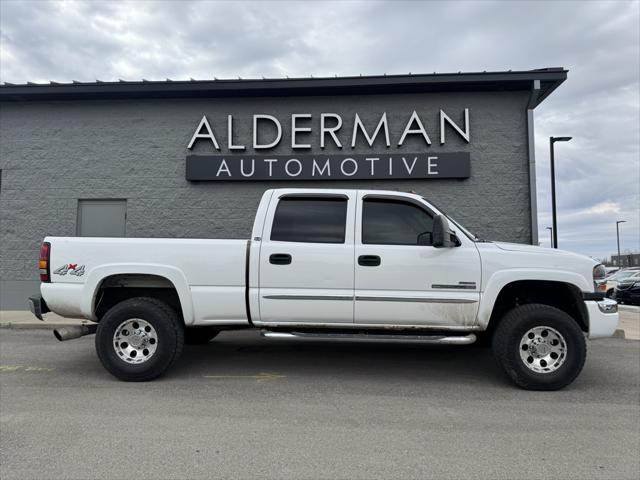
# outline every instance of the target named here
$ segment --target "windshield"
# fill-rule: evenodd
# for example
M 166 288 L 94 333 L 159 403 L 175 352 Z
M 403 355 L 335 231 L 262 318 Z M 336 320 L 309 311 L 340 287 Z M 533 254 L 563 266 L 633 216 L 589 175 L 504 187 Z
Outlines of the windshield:
M 479 237 L 464 227 L 455 220 L 452 217 L 445 213 L 443 209 L 436 205 L 432 202 L 423 197 L 421 197 L 423 200 L 437 209 L 452 223 L 472 240 L 477 241 L 484 242 Z

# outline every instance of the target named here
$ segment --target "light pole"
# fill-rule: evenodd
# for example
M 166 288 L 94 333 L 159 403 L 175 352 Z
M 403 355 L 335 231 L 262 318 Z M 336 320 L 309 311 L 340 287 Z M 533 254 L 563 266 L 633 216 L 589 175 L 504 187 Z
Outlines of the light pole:
M 573 137 L 550 137 L 550 156 L 551 176 L 552 198 L 552 231 L 553 237 L 552 248 L 558 248 L 557 233 L 557 220 L 556 205 L 555 182 L 555 173 L 554 150 L 554 142 L 565 142 L 570 141 Z
M 620 253 L 620 248 L 619 229 L 619 224 L 622 223 L 626 223 L 626 221 L 622 220 L 620 221 L 616 221 L 617 242 L 618 261 L 618 265 L 621 269 L 622 267 L 622 263 Z
M 553 228 L 551 227 L 546 227 L 546 229 L 550 231 L 550 247 L 553 248 Z

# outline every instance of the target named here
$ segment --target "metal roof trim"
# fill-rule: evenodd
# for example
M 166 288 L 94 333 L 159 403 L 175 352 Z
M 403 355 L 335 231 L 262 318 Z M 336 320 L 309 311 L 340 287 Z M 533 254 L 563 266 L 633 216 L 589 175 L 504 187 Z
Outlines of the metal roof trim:
M 0 85 L 0 101 L 75 100 L 92 99 L 155 98 L 178 98 L 242 96 L 331 95 L 403 93 L 436 91 L 509 90 L 530 90 L 535 80 L 540 81 L 542 90 L 538 104 L 566 80 L 568 71 L 561 67 L 522 71 L 447 73 L 329 77 L 239 79 L 187 80 L 172 80 L 106 81 L 61 83 L 57 82 L 44 83 L 8 84 Z

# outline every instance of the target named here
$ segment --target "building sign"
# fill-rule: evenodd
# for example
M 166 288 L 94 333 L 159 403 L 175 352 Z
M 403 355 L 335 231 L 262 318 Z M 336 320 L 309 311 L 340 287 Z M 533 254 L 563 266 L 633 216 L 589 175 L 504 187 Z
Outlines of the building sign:
M 469 178 L 470 174 L 470 156 L 468 152 L 429 154 L 425 153 L 389 155 L 362 154 L 358 155 L 338 155 L 256 156 L 188 155 L 186 161 L 186 179 L 191 181 L 240 180 L 356 180 L 381 179 Z
M 225 132 L 226 138 L 220 136 L 212 127 L 206 115 L 202 117 L 187 147 L 190 151 L 199 141 L 214 150 L 215 154 L 188 154 L 186 160 L 186 179 L 191 181 L 276 180 L 320 180 L 438 178 L 468 178 L 470 174 L 470 156 L 468 152 L 440 153 L 431 150 L 433 132 L 428 132 L 417 112 L 413 111 L 391 130 L 386 112 L 368 126 L 357 113 L 347 120 L 337 113 L 324 113 L 314 116 L 309 113 L 298 113 L 286 118 L 289 139 L 283 140 L 283 120 L 267 114 L 255 114 L 249 119 L 240 119 L 250 123 L 252 134 L 250 139 L 235 138 L 233 115 L 227 115 Z M 439 144 L 445 145 L 447 133 L 457 135 L 469 144 L 470 140 L 469 109 L 464 108 L 457 123 L 441 109 L 438 114 L 439 124 Z M 376 141 L 376 145 L 384 144 L 388 150 L 383 154 L 375 152 L 352 154 L 328 154 L 310 153 L 321 151 L 327 146 L 333 149 L 351 148 L 372 149 Z M 410 136 L 424 143 L 425 151 L 418 153 L 406 153 L 399 150 Z M 290 143 L 291 149 L 301 154 L 271 155 L 266 153 L 285 142 Z M 390 134 L 390 130 L 398 133 L 397 138 Z M 400 117 L 393 116 L 395 122 Z

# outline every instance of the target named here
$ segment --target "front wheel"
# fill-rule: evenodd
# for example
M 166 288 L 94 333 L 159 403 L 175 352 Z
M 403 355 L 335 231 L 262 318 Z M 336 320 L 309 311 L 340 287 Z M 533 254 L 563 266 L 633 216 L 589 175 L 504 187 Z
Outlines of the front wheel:
M 586 359 L 586 343 L 584 334 L 574 319 L 563 311 L 550 306 L 539 304 L 529 304 L 514 308 L 505 315 L 495 330 L 492 344 L 495 358 L 504 371 L 516 385 L 529 390 L 556 390 L 571 384 L 581 371 Z
M 154 298 L 138 297 L 126 300 L 112 307 L 101 320 L 98 326 L 95 339 L 96 351 L 103 366 L 114 376 L 124 381 L 148 381 L 160 376 L 173 365 L 182 352 L 184 341 L 184 331 L 182 322 L 175 311 L 165 303 Z

